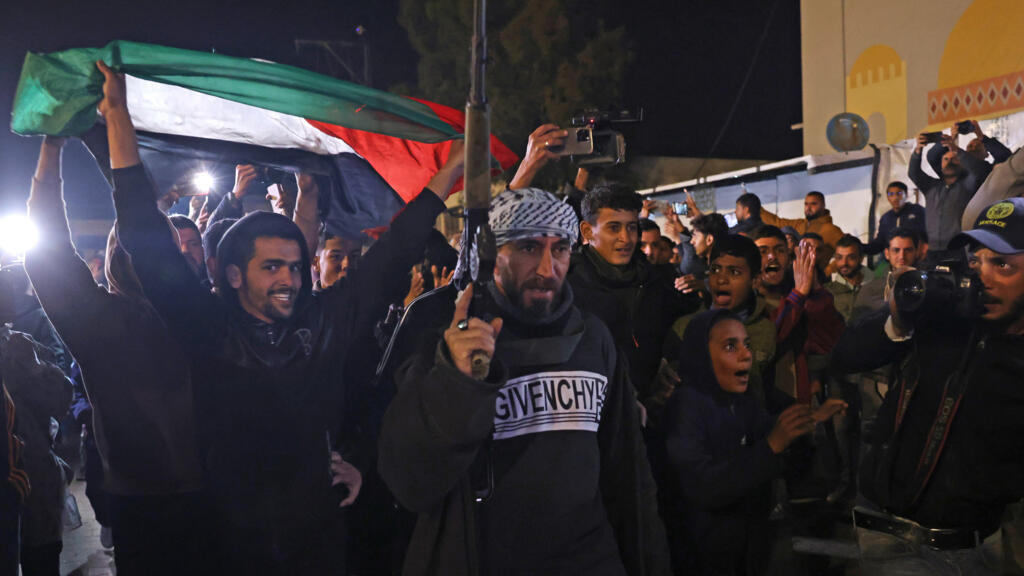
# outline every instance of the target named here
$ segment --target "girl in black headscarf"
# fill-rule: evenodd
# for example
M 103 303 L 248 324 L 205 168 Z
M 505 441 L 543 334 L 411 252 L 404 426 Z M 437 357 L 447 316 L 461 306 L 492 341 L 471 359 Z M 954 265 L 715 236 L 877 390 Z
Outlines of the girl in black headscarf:
M 753 360 L 745 327 L 739 318 L 727 310 L 710 310 L 694 317 L 684 333 L 679 373 L 683 383 L 671 398 L 667 410 L 667 444 L 671 478 L 666 491 L 669 504 L 668 522 L 676 573 L 718 575 L 758 574 L 766 568 L 772 541 L 767 520 L 772 506 L 771 481 L 782 474 L 781 452 L 796 438 L 812 431 L 816 422 L 823 421 L 844 407 L 836 401 L 813 413 L 807 405 L 791 405 L 774 418 L 746 391 Z

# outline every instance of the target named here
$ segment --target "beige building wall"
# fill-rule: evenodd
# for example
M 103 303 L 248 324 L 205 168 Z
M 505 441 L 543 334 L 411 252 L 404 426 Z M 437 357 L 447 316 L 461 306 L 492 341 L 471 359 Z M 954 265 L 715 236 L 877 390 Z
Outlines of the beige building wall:
M 1024 95 L 1013 94 L 1018 71 L 1024 73 L 1024 44 L 1021 40 L 1020 23 L 1024 21 L 1024 2 L 1015 0 L 802 0 L 801 6 L 804 154 L 833 153 L 824 129 L 831 117 L 847 109 L 865 116 L 872 128 L 871 143 L 892 143 L 915 136 L 920 131 L 948 126 L 957 118 L 993 118 L 1024 108 Z M 961 103 L 959 109 L 940 112 L 944 95 L 952 106 L 956 87 L 974 86 L 973 93 L 977 94 L 979 81 L 995 80 L 997 93 L 1007 79 L 1010 98 L 998 94 L 989 108 Z M 854 70 L 860 56 L 875 52 L 869 60 L 880 58 L 883 52 L 888 53 L 895 71 L 903 73 L 869 81 L 864 69 Z M 939 114 L 929 114 L 931 99 L 939 102 Z M 877 113 L 884 117 L 884 129 L 874 130 L 883 119 L 869 117 Z M 855 80 L 859 71 L 863 76 L 861 81 Z M 904 110 L 897 109 L 904 100 Z

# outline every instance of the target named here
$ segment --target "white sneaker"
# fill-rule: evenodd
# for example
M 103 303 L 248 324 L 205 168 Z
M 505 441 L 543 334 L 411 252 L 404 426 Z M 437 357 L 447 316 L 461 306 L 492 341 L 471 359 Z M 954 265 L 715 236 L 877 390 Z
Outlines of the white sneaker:
M 114 545 L 112 537 L 112 531 L 110 527 L 106 526 L 101 526 L 100 539 L 101 546 L 105 549 L 112 549 Z

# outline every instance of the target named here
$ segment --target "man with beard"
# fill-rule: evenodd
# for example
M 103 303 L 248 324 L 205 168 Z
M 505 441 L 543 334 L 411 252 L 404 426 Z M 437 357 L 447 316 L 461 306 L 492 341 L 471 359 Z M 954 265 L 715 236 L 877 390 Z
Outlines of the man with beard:
M 913 315 L 901 309 L 897 298 L 886 309 L 867 317 L 848 331 L 834 352 L 836 367 L 845 371 L 862 371 L 898 361 L 901 369 L 895 388 L 885 397 L 860 474 L 860 487 L 868 505 L 855 511 L 864 574 L 1000 574 L 1000 519 L 1007 504 L 1024 498 L 1024 396 L 1020 385 L 1024 372 L 1024 199 L 1015 198 L 995 204 L 982 212 L 972 230 L 954 236 L 951 248 L 969 247 L 971 266 L 981 289 L 980 305 L 971 312 L 957 313 L 946 302 L 938 302 Z
M 983 164 L 979 166 L 979 182 L 984 182 L 995 166 L 1011 158 L 1012 151 L 996 139 L 985 135 L 977 121 L 968 120 L 972 127 L 970 132 L 960 132 L 960 122 L 955 123 L 951 128 L 951 134 L 954 139 L 971 134 L 975 136 L 966 146 L 964 150 L 967 154 L 975 157 Z M 948 150 L 943 146 L 933 146 L 926 155 L 926 160 L 936 174 L 942 174 L 942 157 Z M 993 158 L 993 165 L 986 161 L 990 153 Z M 963 226 L 968 229 L 973 223 L 973 219 Z
M 782 218 L 762 208 L 761 217 L 765 224 L 777 227 L 791 226 L 801 235 L 812 233 L 820 236 L 828 249 L 822 253 L 822 257 L 827 260 L 831 255 L 839 239 L 843 234 L 842 230 L 833 223 L 831 214 L 825 206 L 825 197 L 821 192 L 813 191 L 805 195 L 804 206 L 805 219 L 790 219 Z M 761 235 L 757 234 L 755 239 Z
M 921 165 L 923 148 L 928 143 L 927 136 L 922 133 L 917 136 L 917 144 L 909 162 L 908 177 L 925 195 L 926 231 L 930 241 L 929 262 L 938 262 L 946 258 L 959 257 L 959 251 L 947 249 L 950 240 L 961 231 L 961 218 L 966 207 L 982 183 L 985 175 L 983 166 L 985 162 L 959 148 L 956 136 L 944 135 L 941 145 L 947 150 L 942 156 L 940 178 L 934 178 L 924 173 Z
M 857 237 L 845 234 L 838 242 L 833 259 L 833 264 L 836 270 L 832 275 L 831 281 L 825 284 L 825 288 L 833 294 L 835 307 L 848 323 L 863 314 L 876 310 L 884 304 L 883 291 L 883 282 L 877 279 L 870 271 L 866 272 L 862 264 L 863 256 L 863 245 Z
M 313 295 L 309 243 L 299 227 L 284 216 L 267 212 L 249 213 L 232 226 L 218 244 L 216 295 L 203 287 L 167 231 L 168 221 L 155 205 L 153 186 L 140 160 L 136 136 L 126 104 L 124 78 L 98 62 L 105 79 L 99 110 L 106 122 L 113 173 L 117 240 L 129 255 L 146 296 L 189 360 L 195 389 L 202 450 L 210 487 L 217 505 L 229 574 L 345 574 L 345 521 L 342 508 L 357 499 L 362 477 L 356 466 L 342 458 L 358 440 L 352 397 L 354 384 L 345 380 L 353 343 L 371 336 L 374 323 L 386 313 L 389 303 L 402 297 L 408 287 L 406 273 L 417 260 L 447 194 L 462 173 L 461 144 L 453 144 L 449 159 L 424 190 L 395 217 L 388 231 L 365 256 L 358 272 Z
M 380 472 L 400 503 L 419 515 L 407 554 L 403 574 L 555 574 L 640 575 L 669 573 L 667 549 L 656 507 L 654 487 L 641 440 L 638 412 L 628 374 L 609 331 L 597 317 L 574 306 L 574 291 L 565 280 L 578 230 L 573 209 L 546 191 L 527 188 L 505 191 L 492 202 L 489 219 L 498 248 L 494 280 L 483 287 L 469 286 L 456 300 L 454 288 L 444 288 L 413 304 L 395 339 L 417 339 L 416 352 L 397 368 L 398 393 L 386 413 L 380 443 Z M 482 352 L 491 358 L 489 372 L 483 379 L 472 374 L 472 355 Z M 434 318 L 427 329 L 415 317 L 421 312 Z M 485 291 L 474 300 L 473 317 L 467 315 L 476 289 Z

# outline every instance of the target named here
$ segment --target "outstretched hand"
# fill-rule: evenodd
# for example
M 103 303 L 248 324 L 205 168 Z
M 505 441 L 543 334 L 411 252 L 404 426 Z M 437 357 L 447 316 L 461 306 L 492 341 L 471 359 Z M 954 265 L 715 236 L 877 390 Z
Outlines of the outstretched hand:
M 795 290 L 804 296 L 809 295 L 816 281 L 816 272 L 815 267 L 816 251 L 813 246 L 806 244 L 802 244 L 797 246 L 795 250 L 796 256 L 793 265 Z
M 496 318 L 489 323 L 477 318 L 472 318 L 468 316 L 474 288 L 471 283 L 459 296 L 451 324 L 444 334 L 444 338 L 454 365 L 466 376 L 473 377 L 472 360 L 474 353 L 483 352 L 487 357 L 492 358 L 495 350 L 496 340 L 501 330 L 503 322 L 501 318 Z
M 815 422 L 809 406 L 802 404 L 793 404 L 781 412 L 766 440 L 770 448 L 774 453 L 778 454 L 785 450 L 791 443 L 801 436 L 814 431 Z

